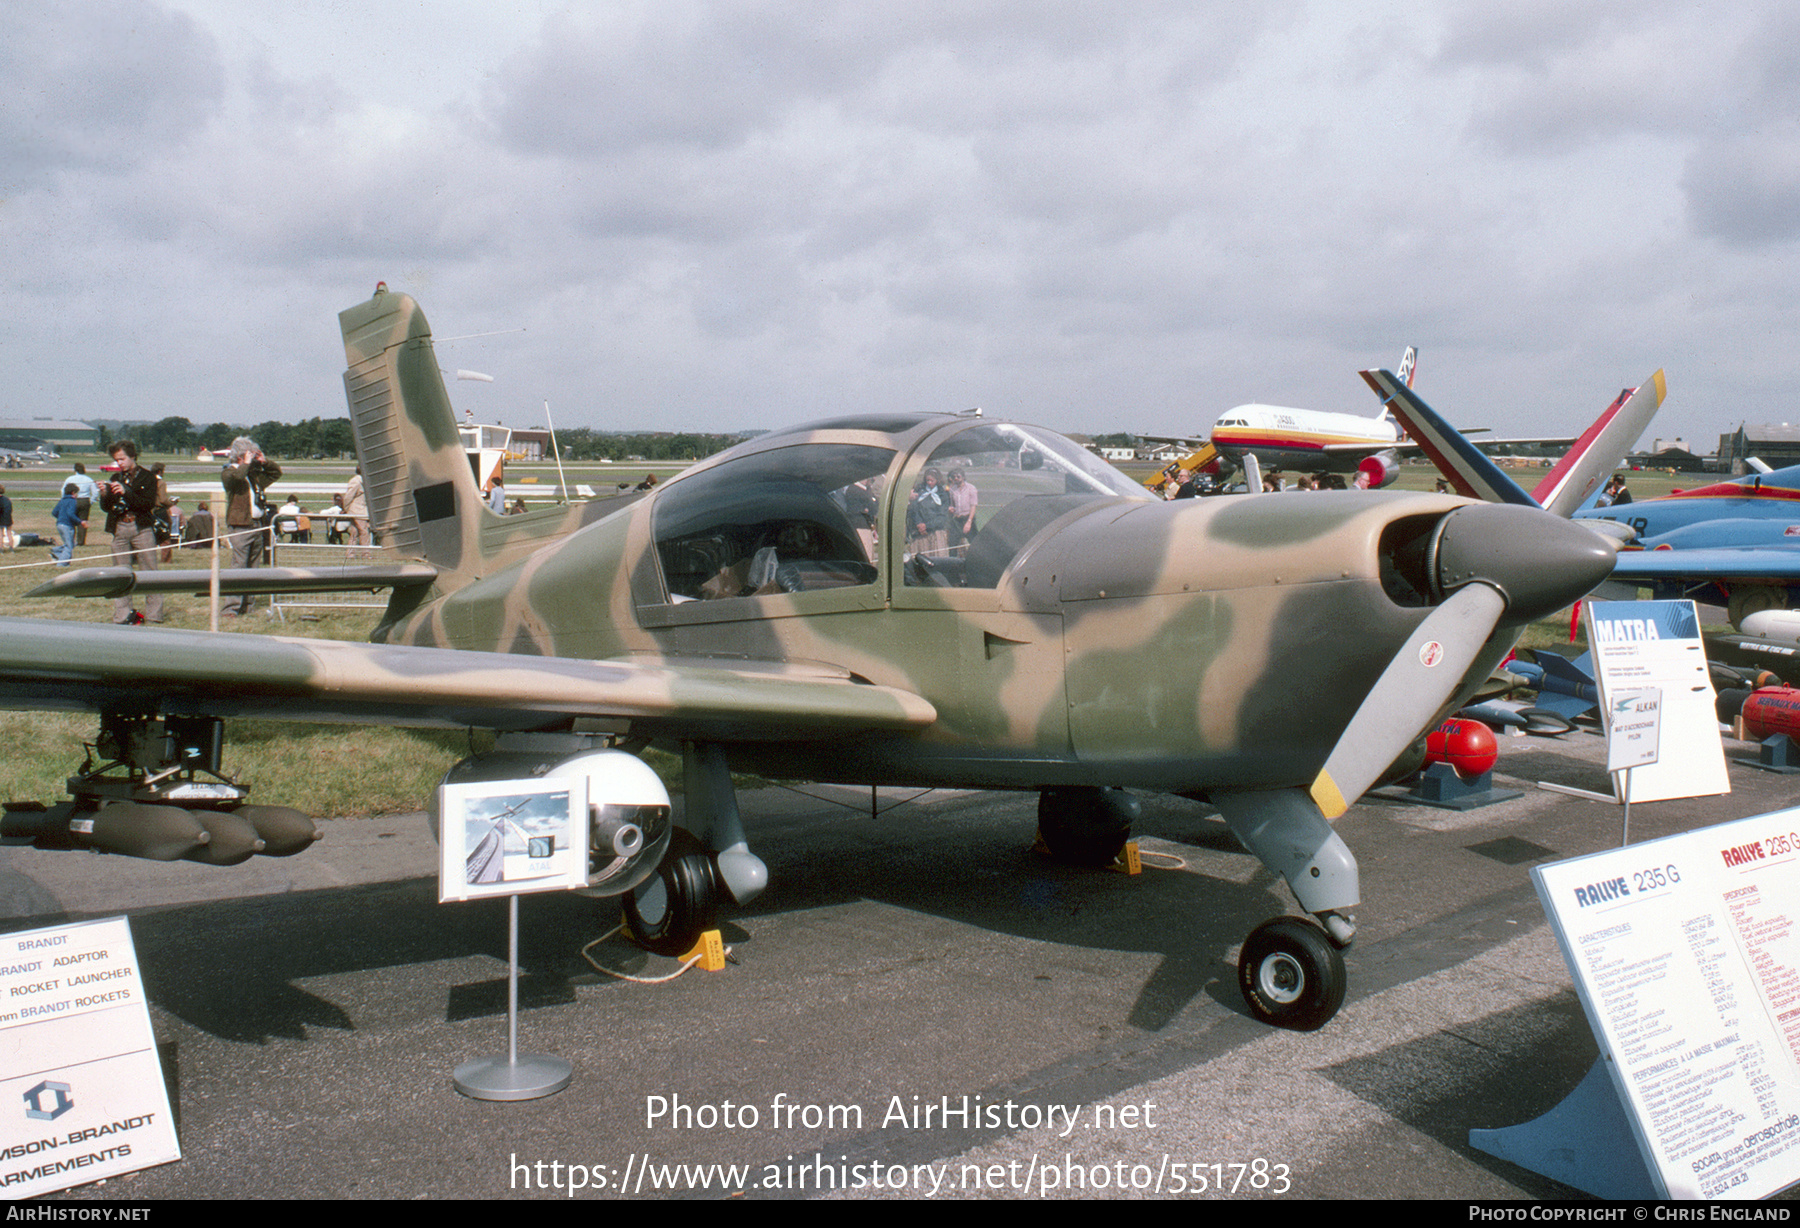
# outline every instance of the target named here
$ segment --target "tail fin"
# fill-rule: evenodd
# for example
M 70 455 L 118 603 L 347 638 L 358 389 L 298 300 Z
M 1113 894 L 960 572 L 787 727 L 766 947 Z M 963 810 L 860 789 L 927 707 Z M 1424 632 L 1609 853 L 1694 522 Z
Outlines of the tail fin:
M 1536 506 L 1536 501 L 1467 439 L 1411 391 L 1394 373 L 1385 370 L 1359 373 L 1383 401 L 1385 406 L 1401 423 L 1408 437 L 1430 458 L 1459 494 L 1489 502 Z
M 403 554 L 425 558 L 440 569 L 440 589 L 458 587 L 476 575 L 482 559 L 482 519 L 492 515 L 483 504 L 434 354 L 426 319 L 410 296 L 388 292 L 383 282 L 370 301 L 339 313 L 348 364 L 344 379 L 353 432 L 362 468 L 372 529 Z
M 1637 389 L 1624 390 L 1582 435 L 1532 493 L 1527 494 L 1490 459 L 1387 371 L 1360 373 L 1404 425 L 1408 433 L 1462 495 L 1487 501 L 1537 505 L 1567 519 L 1622 460 L 1628 448 L 1640 437 L 1666 396 L 1665 374 L 1659 369 Z
M 1393 377 L 1399 384 L 1409 389 L 1413 387 L 1418 352 L 1416 347 L 1409 346 L 1405 349 L 1399 366 Z M 1395 415 L 1387 397 L 1376 387 L 1377 394 L 1383 398 L 1379 417 L 1393 424 L 1399 429 L 1402 438 L 1406 438 L 1406 429 L 1404 423 Z M 1364 379 L 1368 380 L 1368 374 L 1364 372 Z
M 1409 346 L 1405 350 L 1399 367 L 1395 373 L 1398 380 L 1409 389 L 1413 387 L 1418 353 L 1416 347 Z
M 1626 389 L 1577 440 L 1573 447 L 1532 492 L 1545 509 L 1565 518 L 1573 514 L 1600 486 L 1646 429 L 1666 396 L 1666 381 L 1661 368 L 1636 389 Z

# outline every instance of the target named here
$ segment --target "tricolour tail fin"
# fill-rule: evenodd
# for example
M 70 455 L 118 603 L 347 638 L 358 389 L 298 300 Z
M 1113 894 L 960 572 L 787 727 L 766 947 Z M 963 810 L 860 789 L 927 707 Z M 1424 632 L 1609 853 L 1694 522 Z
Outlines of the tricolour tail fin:
M 1572 448 L 1533 491 L 1534 496 L 1547 511 L 1569 518 L 1606 480 L 1646 429 L 1666 396 L 1666 380 L 1661 368 L 1634 390 L 1626 388 L 1576 441 Z
M 1396 374 L 1382 370 L 1359 373 L 1401 424 L 1407 435 L 1441 471 L 1460 495 L 1490 502 L 1536 506 L 1536 501 L 1487 457 L 1405 385 Z
M 1667 394 L 1664 373 L 1659 369 L 1637 389 L 1625 389 L 1581 436 L 1532 493 L 1528 494 L 1489 458 L 1399 381 L 1397 376 L 1384 370 L 1360 373 L 1459 493 L 1486 501 L 1537 505 L 1567 519 L 1622 461 L 1629 447 L 1641 436 Z
M 483 504 L 435 357 L 426 320 L 413 298 L 388 292 L 383 282 L 369 301 L 339 313 L 348 365 L 344 378 L 351 422 L 363 474 L 371 527 L 383 542 L 405 555 L 425 558 L 440 569 L 440 587 L 453 588 L 474 577 L 481 565 L 481 526 L 489 512 Z

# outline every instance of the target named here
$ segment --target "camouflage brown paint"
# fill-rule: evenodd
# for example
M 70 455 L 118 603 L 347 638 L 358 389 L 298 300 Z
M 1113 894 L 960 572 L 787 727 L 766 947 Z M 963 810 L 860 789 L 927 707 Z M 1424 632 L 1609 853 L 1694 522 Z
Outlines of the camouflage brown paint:
M 380 514 L 403 536 L 418 519 L 417 491 L 448 487 L 454 510 L 418 526 L 419 553 L 441 569 L 429 595 L 383 630 L 388 642 L 556 658 L 623 660 L 677 670 L 728 664 L 761 672 L 789 667 L 923 697 L 937 719 L 901 737 L 848 727 L 829 742 L 757 747 L 758 761 L 821 779 L 1012 785 L 1108 783 L 1182 791 L 1291 784 L 1315 774 L 1376 676 L 1429 610 L 1396 604 L 1381 588 L 1381 532 L 1398 517 L 1443 515 L 1463 502 L 1442 496 L 1368 493 L 1190 501 L 1094 501 L 1046 525 L 994 589 L 914 587 L 901 579 L 904 497 L 935 448 L 969 423 L 951 416 L 897 415 L 886 430 L 861 430 L 858 419 L 771 435 L 696 466 L 675 483 L 764 449 L 859 443 L 895 449 L 882 512 L 884 548 L 875 584 L 677 604 L 666 596 L 653 537 L 657 493 L 630 505 L 550 511 L 517 526 L 485 510 L 464 456 L 421 313 L 405 296 L 385 295 L 343 314 L 353 408 L 361 394 L 358 446 L 403 451 L 407 463 L 384 470 Z M 666 721 L 648 716 L 633 727 L 647 736 L 666 736 Z
M 341 314 L 348 365 L 345 382 L 375 525 L 436 570 L 431 580 L 399 586 L 373 646 L 268 640 L 233 650 L 218 678 L 207 638 L 32 623 L 0 652 L 0 703 L 88 708 L 160 702 L 165 710 L 556 731 L 585 721 L 647 739 L 712 741 L 767 771 L 823 780 L 1018 787 L 1097 783 L 1184 792 L 1309 786 L 1391 658 L 1450 586 L 1433 579 L 1387 587 L 1403 561 L 1385 542 L 1393 529 L 1435 524 L 1461 569 L 1505 571 L 1528 598 L 1507 613 L 1479 656 L 1495 661 L 1532 603 L 1573 599 L 1611 567 L 1565 542 L 1545 584 L 1536 544 L 1497 543 L 1517 527 L 1484 514 L 1451 524 L 1470 504 L 1444 496 L 1357 492 L 1159 502 L 1043 431 L 952 415 L 896 414 L 779 431 L 695 466 L 649 495 L 497 517 L 480 500 L 421 314 L 410 298 L 384 293 Z M 718 599 L 668 590 L 656 515 L 671 490 L 691 513 L 745 473 L 775 474 L 770 488 L 800 488 L 820 503 L 851 489 L 782 475 L 812 456 L 822 467 L 890 456 L 876 513 L 878 558 L 846 561 Z M 991 513 L 961 561 L 908 556 L 907 496 L 933 459 L 966 457 L 990 491 L 1011 486 L 1015 503 Z M 813 555 L 770 522 L 770 561 L 791 571 Z M 975 567 L 976 554 L 997 542 L 1004 553 Z

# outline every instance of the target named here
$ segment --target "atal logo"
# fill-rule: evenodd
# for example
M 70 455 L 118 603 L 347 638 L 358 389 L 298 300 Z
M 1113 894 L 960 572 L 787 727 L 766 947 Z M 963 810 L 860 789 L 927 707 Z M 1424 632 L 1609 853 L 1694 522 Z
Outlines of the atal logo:
M 47 1121 L 56 1119 L 73 1107 L 73 1102 L 69 1094 L 72 1090 L 70 1086 L 61 1082 L 43 1081 L 24 1093 L 23 1097 L 26 1107 L 26 1118 Z

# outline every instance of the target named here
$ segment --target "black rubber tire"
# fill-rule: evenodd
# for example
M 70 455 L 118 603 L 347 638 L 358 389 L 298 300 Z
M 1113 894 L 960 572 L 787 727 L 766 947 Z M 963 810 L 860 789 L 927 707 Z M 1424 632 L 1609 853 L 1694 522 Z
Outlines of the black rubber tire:
M 705 932 L 717 927 L 719 896 L 715 866 L 701 843 L 690 833 L 677 827 L 672 833 L 668 849 L 655 874 L 623 898 L 624 920 L 633 939 L 655 954 L 678 957 L 690 951 Z
M 1131 834 L 1131 821 L 1141 810 L 1141 804 L 1125 790 L 1084 787 L 1044 789 L 1040 794 L 1038 835 L 1052 858 L 1067 865 L 1107 867 L 1117 860 Z
M 1240 989 L 1253 1014 L 1264 1023 L 1297 1031 L 1315 1031 L 1331 1020 L 1341 1007 L 1347 990 L 1347 973 L 1340 952 L 1318 926 L 1299 918 L 1285 917 L 1269 921 L 1252 932 L 1243 945 L 1238 967 Z

